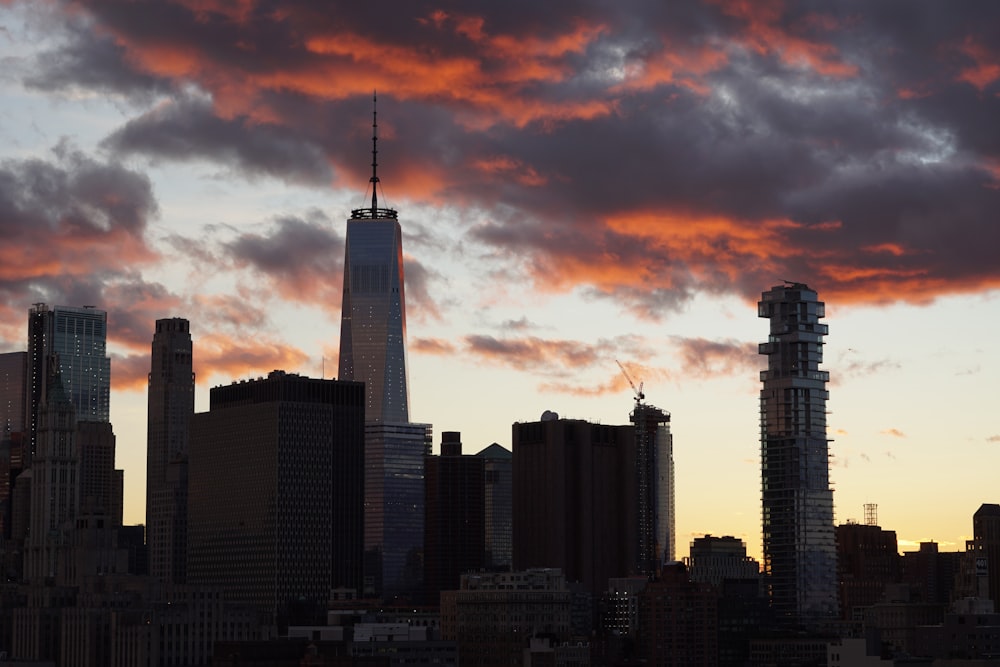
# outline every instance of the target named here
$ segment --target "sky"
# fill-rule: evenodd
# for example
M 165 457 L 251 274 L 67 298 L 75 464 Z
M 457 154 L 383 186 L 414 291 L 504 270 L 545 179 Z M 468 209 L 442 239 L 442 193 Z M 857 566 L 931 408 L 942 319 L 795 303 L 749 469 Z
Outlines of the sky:
M 1000 420 L 996 415 L 1000 299 L 1000 4 L 962 0 L 808 1 L 414 1 L 382 3 L 233 0 L 0 1 L 0 351 L 24 350 L 30 304 L 95 305 L 108 311 L 117 464 L 126 470 L 125 521 L 144 521 L 146 378 L 155 319 L 178 316 L 191 320 L 199 411 L 207 410 L 209 388 L 279 369 L 319 377 L 336 376 L 346 217 L 370 201 L 373 92 L 378 95 L 379 203 L 398 209 L 404 237 L 411 419 L 461 434 L 466 454 L 496 442 L 510 448 L 512 422 L 537 420 L 543 411 L 609 424 L 627 424 L 634 394 L 617 363 L 624 365 L 649 402 L 673 413 L 678 557 L 696 535 L 736 535 L 760 558 L 758 345 L 769 331 L 755 311 L 761 292 L 786 280 L 808 283 L 827 305 L 824 369 L 830 371 L 829 432 L 837 523 L 864 519 L 864 503 L 877 503 L 879 525 L 896 531 L 902 551 L 932 539 L 944 550 L 963 550 L 976 508 L 999 500 Z

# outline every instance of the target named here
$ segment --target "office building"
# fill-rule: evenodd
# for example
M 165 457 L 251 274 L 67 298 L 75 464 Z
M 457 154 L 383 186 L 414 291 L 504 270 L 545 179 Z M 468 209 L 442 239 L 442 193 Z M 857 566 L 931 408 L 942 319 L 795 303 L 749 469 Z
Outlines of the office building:
M 79 500 L 81 513 L 94 516 L 100 516 L 107 519 L 107 527 L 120 527 L 122 523 L 123 507 L 123 470 L 115 468 L 116 438 L 110 423 L 104 422 L 80 421 L 77 425 L 75 436 L 77 449 L 79 453 Z
M 288 618 L 292 607 L 325 609 L 332 588 L 358 589 L 361 585 L 364 418 L 364 389 L 361 383 L 314 379 L 273 371 L 268 377 L 211 389 L 209 411 L 192 416 L 189 455 L 187 581 L 192 585 L 222 589 L 230 601 L 251 605 L 279 622 Z
M 428 604 L 437 605 L 440 591 L 457 589 L 461 574 L 475 572 L 484 569 L 485 539 L 484 459 L 474 455 L 463 455 L 460 432 L 442 432 L 440 455 L 425 457 L 425 513 L 424 578 Z
M 633 426 L 607 426 L 579 420 L 560 419 L 548 411 L 541 422 L 514 423 L 512 430 L 513 456 L 513 566 L 516 571 L 539 567 L 561 568 L 568 582 L 581 582 L 595 600 L 606 590 L 610 578 L 632 575 L 636 563 L 637 525 L 633 508 L 637 507 L 635 439 Z
M 29 456 L 35 452 L 40 408 L 46 401 L 46 389 L 50 361 L 57 360 L 64 391 L 75 411 L 77 420 L 108 422 L 110 411 L 110 358 L 106 355 L 107 313 L 90 306 L 79 307 L 57 306 L 49 307 L 43 303 L 37 303 L 29 311 L 27 363 L 26 370 L 25 422 L 26 446 Z
M 188 320 L 180 318 L 156 320 L 151 352 L 151 366 L 148 380 L 146 516 L 150 576 L 167 583 L 183 584 L 186 579 L 187 514 L 189 428 L 194 409 L 195 376 L 193 371 L 192 342 Z
M 365 424 L 364 534 L 365 555 L 363 596 L 383 599 L 388 603 L 417 602 L 422 594 L 424 535 L 424 459 L 431 452 L 432 428 L 426 424 L 369 422 Z
M 409 397 L 407 379 L 406 329 L 402 237 L 396 210 L 378 207 L 377 192 L 379 181 L 377 174 L 377 124 L 373 119 L 372 188 L 371 206 L 353 210 L 347 224 L 343 285 L 343 295 L 339 363 L 339 379 L 363 382 L 366 387 L 366 422 L 405 423 L 409 421 Z
M 484 567 L 490 571 L 510 570 L 512 562 L 512 452 L 494 442 L 477 454 L 484 462 L 484 530 L 485 550 Z
M 768 341 L 759 345 L 759 353 L 767 356 L 767 370 L 761 371 L 762 389 L 760 394 L 763 552 L 766 584 L 778 622 L 789 625 L 806 624 L 837 615 L 836 549 L 833 519 L 833 494 L 829 480 L 829 452 L 826 424 L 827 385 L 829 373 L 818 368 L 822 360 L 823 337 L 829 329 L 818 321 L 825 316 L 825 309 L 816 292 L 804 284 L 786 283 L 764 292 L 758 306 L 758 315 L 771 321 Z

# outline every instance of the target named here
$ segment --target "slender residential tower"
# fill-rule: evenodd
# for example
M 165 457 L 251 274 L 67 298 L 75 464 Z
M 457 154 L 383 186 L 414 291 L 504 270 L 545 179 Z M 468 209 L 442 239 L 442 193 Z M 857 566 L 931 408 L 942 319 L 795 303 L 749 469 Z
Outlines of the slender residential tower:
M 366 422 L 406 423 L 409 419 L 408 409 L 409 399 L 407 380 L 406 331 L 403 261 L 401 230 L 395 209 L 378 207 L 377 194 L 377 117 L 373 113 L 372 196 L 370 208 L 353 209 L 347 227 L 343 286 L 343 297 L 338 379 L 360 381 L 366 384 Z
M 151 368 L 148 380 L 147 459 L 147 494 L 146 498 L 147 540 L 151 575 L 166 583 L 185 583 L 186 577 L 189 428 L 194 409 L 194 377 L 192 357 L 192 342 L 188 320 L 180 318 L 157 319 L 151 352 Z
M 767 355 L 768 369 L 761 372 L 762 388 L 760 396 L 761 426 L 762 512 L 764 571 L 773 609 L 782 623 L 805 625 L 835 616 L 837 610 L 836 551 L 833 517 L 833 495 L 829 480 L 829 453 L 826 424 L 826 409 L 828 373 L 819 369 L 827 326 L 817 321 L 825 315 L 824 303 L 817 300 L 817 293 L 804 284 L 787 283 L 764 292 L 758 306 L 758 315 L 771 321 L 768 341 L 759 345 L 759 353 Z

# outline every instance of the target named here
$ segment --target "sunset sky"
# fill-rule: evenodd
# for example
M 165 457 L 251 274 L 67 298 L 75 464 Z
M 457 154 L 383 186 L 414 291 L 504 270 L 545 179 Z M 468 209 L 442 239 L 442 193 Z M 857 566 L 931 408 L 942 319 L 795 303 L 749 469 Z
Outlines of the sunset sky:
M 1000 390 L 1000 2 L 913 0 L 634 2 L 443 1 L 345 2 L 226 0 L 0 1 L 0 351 L 24 350 L 29 304 L 95 305 L 108 311 L 118 465 L 126 469 L 126 522 L 144 521 L 146 381 L 154 319 L 179 315 L 192 321 L 199 411 L 207 410 L 208 388 L 279 368 L 316 377 L 336 375 L 346 217 L 369 200 L 372 93 L 378 90 L 380 204 L 398 208 L 404 236 L 412 420 L 462 432 L 466 454 L 496 442 L 510 448 L 511 422 L 537 420 L 543 411 L 610 424 L 627 423 L 633 395 L 615 360 L 643 383 L 648 402 L 672 412 L 675 443 L 678 557 L 698 534 L 737 535 L 760 558 L 758 377 L 768 325 L 755 314 L 760 292 L 787 279 L 810 284 L 827 304 L 830 433 L 837 522 L 863 518 L 863 503 L 878 503 L 880 525 L 897 531 L 902 551 L 933 539 L 945 550 L 963 550 L 980 503 L 1000 501 Z

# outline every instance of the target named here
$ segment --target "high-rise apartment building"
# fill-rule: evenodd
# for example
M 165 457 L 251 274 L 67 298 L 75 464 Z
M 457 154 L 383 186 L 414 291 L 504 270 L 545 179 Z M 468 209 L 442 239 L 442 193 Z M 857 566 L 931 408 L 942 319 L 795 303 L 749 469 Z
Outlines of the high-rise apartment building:
M 43 303 L 37 303 L 29 310 L 25 407 L 26 448 L 30 456 L 35 451 L 40 407 L 45 404 L 49 361 L 57 360 L 62 384 L 67 397 L 74 408 L 77 420 L 108 422 L 110 413 L 110 359 L 106 354 L 107 312 L 91 307 L 47 306 Z
M 157 319 L 151 352 L 151 367 L 148 380 L 146 516 L 150 575 L 166 583 L 184 583 L 186 578 L 187 512 L 189 429 L 194 409 L 195 376 L 193 371 L 192 342 L 188 320 L 180 318 Z
M 377 123 L 373 122 L 372 198 L 370 207 L 353 210 L 347 225 L 343 285 L 343 294 L 339 365 L 339 379 L 365 382 L 366 389 L 366 422 L 405 423 L 409 421 L 409 398 L 407 378 L 406 330 L 402 237 L 397 211 L 390 208 L 379 208 L 377 198 Z
M 512 428 L 513 460 L 513 567 L 517 570 L 539 567 L 559 567 L 569 581 L 582 583 L 588 592 L 596 598 L 606 590 L 610 578 L 626 576 L 634 572 L 636 562 L 637 528 L 634 509 L 637 505 L 635 439 L 633 426 L 607 426 L 579 420 L 560 419 L 549 412 L 542 421 L 514 424 Z
M 312 605 L 325 610 L 332 588 L 359 589 L 362 575 L 362 510 L 364 463 L 364 387 L 360 383 L 306 378 L 275 371 L 265 378 L 213 388 L 210 393 L 210 411 L 192 416 L 189 455 L 187 584 L 222 588 L 230 600 L 251 605 L 276 619 L 284 618 L 292 605 Z M 416 483 L 422 487 L 422 473 Z
M 758 306 L 758 315 L 771 321 L 768 341 L 759 345 L 759 353 L 767 356 L 767 370 L 761 371 L 762 389 L 760 394 L 763 552 L 766 583 L 778 621 L 790 625 L 833 617 L 837 611 L 836 551 L 833 517 L 833 494 L 829 480 L 829 452 L 826 423 L 829 373 L 819 369 L 827 326 L 818 322 L 825 316 L 824 303 L 817 300 L 817 292 L 802 283 L 786 283 L 764 292 Z

